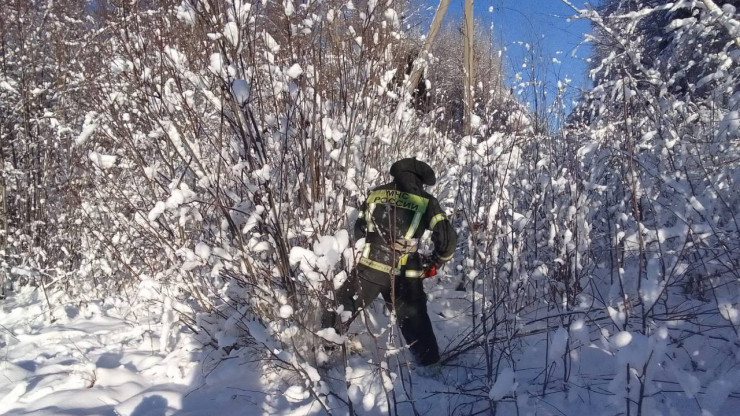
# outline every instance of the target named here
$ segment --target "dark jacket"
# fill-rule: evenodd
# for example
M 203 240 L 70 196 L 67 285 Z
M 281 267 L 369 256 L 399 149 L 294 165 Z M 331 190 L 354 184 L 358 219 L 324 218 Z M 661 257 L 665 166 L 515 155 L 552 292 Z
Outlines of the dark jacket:
M 365 266 L 391 274 L 402 275 L 413 278 L 422 277 L 423 271 L 422 259 L 418 252 L 418 241 L 427 229 L 431 230 L 434 249 L 431 260 L 440 264 L 451 259 L 455 251 L 457 236 L 455 230 L 445 216 L 436 198 L 422 189 L 424 184 L 431 185 L 435 183 L 434 173 L 428 165 L 414 159 L 404 159 L 391 166 L 391 173 L 394 177 L 394 181 L 374 188 L 362 205 L 360 214 L 355 225 L 355 238 L 366 237 L 366 243 L 360 263 Z

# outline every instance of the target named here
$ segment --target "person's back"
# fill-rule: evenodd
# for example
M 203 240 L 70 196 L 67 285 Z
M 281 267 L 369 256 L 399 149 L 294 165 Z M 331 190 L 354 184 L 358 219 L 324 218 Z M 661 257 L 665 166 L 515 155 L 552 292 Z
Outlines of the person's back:
M 365 237 L 365 245 L 355 273 L 336 293 L 336 301 L 346 311 L 351 311 L 353 315 L 362 307 L 377 297 L 378 293 L 382 294 L 390 309 L 395 306 L 403 335 L 417 359 L 423 366 L 439 361 L 438 349 L 429 318 L 426 312 L 426 296 L 423 290 L 422 278 L 434 275 L 438 265 L 451 259 L 455 249 L 456 233 L 444 214 L 436 198 L 424 191 L 423 185 L 433 185 L 436 181 L 433 170 L 425 163 L 412 159 L 403 159 L 393 164 L 390 171 L 395 181 L 373 189 L 363 204 L 355 228 L 355 238 Z M 419 240 L 427 229 L 431 230 L 434 253 L 424 260 L 418 253 Z M 336 326 L 333 313 L 327 313 L 322 320 L 323 327 Z
M 370 194 L 363 205 L 361 216 L 355 227 L 355 238 L 365 236 L 366 245 L 360 263 L 374 269 L 387 273 L 391 272 L 391 266 L 396 269 L 394 274 L 412 278 L 422 277 L 424 262 L 417 252 L 419 240 L 427 229 L 431 229 L 435 252 L 430 259 L 442 262 L 449 260 L 455 249 L 456 236 L 452 227 L 447 221 L 443 221 L 444 215 L 437 200 L 414 183 L 418 180 L 400 173 L 393 182 L 375 188 Z M 412 159 L 413 162 L 422 163 Z

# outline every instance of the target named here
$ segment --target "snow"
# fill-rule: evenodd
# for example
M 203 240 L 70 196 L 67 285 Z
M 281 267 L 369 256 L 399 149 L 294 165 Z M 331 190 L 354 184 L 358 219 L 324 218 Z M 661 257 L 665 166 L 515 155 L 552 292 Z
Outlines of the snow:
M 169 58 L 172 62 L 173 66 L 179 70 L 183 70 L 186 66 L 187 62 L 187 56 L 178 50 L 170 46 L 165 46 L 165 53 Z
M 283 0 L 283 11 L 287 17 L 288 17 L 292 16 L 295 12 L 295 8 L 292 0 Z
M 349 236 L 347 230 L 339 230 L 335 236 L 318 236 L 318 242 L 314 247 L 314 253 L 319 256 L 324 256 L 331 266 L 335 265 L 340 259 L 341 254 L 349 247 Z
M 614 323 L 618 326 L 623 326 L 626 316 L 623 310 L 611 306 L 607 306 L 607 311 L 610 317 Z M 616 288 L 616 284 L 613 288 L 614 289 Z
M 7 80 L 2 80 L 4 81 L 0 81 L 0 88 L 1 88 L 12 93 L 18 94 L 16 93 L 18 93 L 17 89 L 12 86 Z
M 85 118 L 82 129 L 79 135 L 75 141 L 75 145 L 80 146 L 84 144 L 91 136 L 94 133 L 98 126 L 97 122 L 95 121 L 96 113 L 94 112 L 88 112 L 85 116 Z
M 252 176 L 256 179 L 262 182 L 264 182 L 270 180 L 270 176 L 272 171 L 272 169 L 270 165 L 264 165 L 259 169 L 252 172 Z
M 740 111 L 736 110 L 727 112 L 723 119 L 720 123 L 718 130 L 718 135 L 724 135 L 737 137 L 740 136 Z
M 148 216 L 149 221 L 153 222 L 157 220 L 159 216 L 165 212 L 166 208 L 166 206 L 164 202 L 160 201 L 158 201 L 149 213 Z
M 298 403 L 303 401 L 309 398 L 310 392 L 302 386 L 295 385 L 288 388 L 285 393 L 286 398 L 292 403 Z
M 735 414 L 740 402 L 738 252 L 738 127 L 738 24 L 733 7 L 724 4 L 722 16 L 710 0 L 698 2 L 689 19 L 676 19 L 687 2 L 634 8 L 620 16 L 598 7 L 578 13 L 599 28 L 588 40 L 614 48 L 594 48 L 593 89 L 574 92 L 566 75 L 535 116 L 522 102 L 537 83 L 522 72 L 513 75 L 515 93 L 486 93 L 499 79 L 477 84 L 473 131 L 464 138 L 446 97 L 454 97 L 445 72 L 455 56 L 420 56 L 432 102 L 428 112 L 415 107 L 400 85 L 407 46 L 425 41 L 399 17 L 409 15 L 404 5 L 378 1 L 313 6 L 292 0 L 250 3 L 179 0 L 122 17 L 112 13 L 97 32 L 81 30 L 63 7 L 43 18 L 44 7 L 8 11 L 49 23 L 33 29 L 24 48 L 9 36 L 10 65 L 0 75 L 0 93 L 12 140 L 2 170 L 8 227 L 0 233 L 0 277 L 22 287 L 0 303 L 0 414 L 251 414 L 308 415 L 593 414 Z M 334 310 L 345 324 L 353 312 L 334 304 L 336 292 L 352 274 L 364 241 L 348 234 L 367 191 L 388 179 L 387 168 L 397 158 L 414 155 L 431 162 L 439 176 L 432 189 L 459 234 L 457 252 L 436 278 L 423 280 L 428 311 L 445 365 L 420 369 L 399 331 L 398 317 L 382 298 L 366 306 L 344 332 L 318 326 L 323 310 Z M 71 54 L 40 53 L 35 41 L 49 36 L 48 25 L 63 36 L 75 33 Z M 149 30 L 138 23 L 160 13 L 181 20 Z M 38 64 L 23 83 L 16 66 L 29 59 Z M 575 118 L 565 117 L 565 101 L 577 97 Z M 428 254 L 434 244 L 427 234 L 419 246 Z M 260 14 L 274 6 L 278 23 Z M 31 114 L 21 98 L 32 98 Z M 518 43 L 536 55 L 535 45 Z M 58 56 L 80 57 L 60 63 Z
M 263 38 L 266 46 L 269 50 L 271 53 L 275 53 L 280 50 L 280 46 L 276 41 L 270 34 L 265 31 L 264 33 L 263 31 Z
M 589 332 L 586 324 L 583 319 L 578 319 L 573 321 L 570 325 L 569 330 L 569 337 L 575 341 L 576 341 L 580 344 L 577 346 L 586 346 L 590 344 Z
M 727 400 L 730 394 L 734 389 L 740 378 L 737 371 L 732 374 L 734 376 L 734 380 L 729 380 L 725 378 L 721 378 L 713 381 L 707 386 L 705 395 L 703 398 L 703 403 L 702 408 L 706 410 L 713 415 L 719 414 L 719 411 Z
M 728 301 L 720 301 L 718 304 L 718 309 L 721 316 L 725 319 L 729 321 L 734 325 L 740 325 L 740 312 L 737 307 Z
M 131 66 L 131 62 L 119 57 L 115 57 L 111 62 L 110 67 L 111 71 L 115 74 L 121 74 L 127 72 Z
M 334 328 L 325 328 L 315 332 L 318 336 L 328 341 L 332 342 L 336 344 L 342 344 L 346 341 L 346 337 L 339 335 Z
M 165 203 L 166 210 L 173 210 L 184 204 L 190 203 L 195 199 L 196 195 L 193 191 L 191 191 L 188 185 L 184 183 L 180 184 L 180 189 L 174 189 L 171 194 Z
M 112 168 L 116 164 L 117 157 L 113 155 L 107 155 L 103 154 L 93 151 L 91 151 L 88 156 L 95 166 L 99 168 L 104 170 Z
M 58 306 L 50 311 L 40 300 L 40 289 L 24 288 L 19 294 L 3 303 L 0 318 L 4 333 L 2 370 L 4 375 L 0 380 L 0 413 L 45 415 L 68 414 L 114 414 L 172 413 L 174 409 L 182 408 L 183 399 L 196 366 L 187 356 L 191 353 L 183 349 L 170 354 L 161 354 L 157 346 L 158 341 L 150 337 L 145 327 L 127 324 L 111 305 L 95 304 L 80 308 L 71 304 Z M 53 324 L 45 320 L 52 315 L 57 319 Z
M 250 95 L 250 86 L 246 80 L 240 79 L 235 79 L 232 83 L 232 93 L 239 104 L 242 105 L 246 103 L 249 99 Z
M 296 63 L 297 64 L 293 64 L 286 72 L 286 75 L 291 78 L 293 79 L 297 79 L 303 72 L 303 71 L 300 65 Z
M 234 22 L 229 22 L 224 25 L 223 33 L 227 40 L 234 46 L 238 46 L 240 37 L 240 33 L 239 26 Z
M 632 334 L 626 331 L 623 331 L 618 333 L 613 337 L 612 342 L 616 348 L 623 348 L 630 344 L 632 340 Z
M 0 364 L 0 414 L 54 416 L 62 414 L 111 415 L 135 415 L 270 414 L 306 414 L 302 407 L 292 409 L 292 399 L 302 398 L 306 390 L 294 388 L 287 391 L 261 377 L 262 369 L 246 356 L 230 355 L 217 351 L 209 351 L 183 326 L 171 322 L 171 347 L 164 353 L 156 334 L 164 329 L 156 314 L 147 315 L 145 308 L 133 314 L 131 309 L 117 300 L 95 301 L 82 306 L 58 294 L 50 294 L 51 310 L 39 288 L 26 287 L 1 302 L 0 323 L 3 358 Z
M 470 121 L 472 129 L 479 129 L 481 126 L 482 121 L 480 116 L 479 116 L 475 114 L 471 114 L 470 117 L 471 121 Z
M 517 386 L 514 371 L 510 368 L 505 368 L 498 376 L 488 395 L 491 400 L 497 401 L 503 399 L 505 396 L 510 395 L 516 390 Z
M 686 398 L 693 399 L 699 391 L 701 387 L 701 383 L 699 379 L 691 373 L 679 370 L 674 368 L 674 374 L 676 379 L 686 395 Z
M 394 30 L 398 30 L 400 27 L 400 22 L 398 14 L 394 9 L 389 8 L 384 11 L 384 18 L 391 23 L 392 27 Z
M 195 254 L 199 257 L 205 260 L 207 260 L 210 256 L 211 251 L 210 247 L 206 244 L 202 242 L 200 242 L 196 245 L 195 250 Z
M 210 55 L 209 61 L 210 63 L 209 68 L 214 74 L 221 75 L 224 73 L 223 63 L 223 59 L 221 53 L 214 53 Z
M 550 339 L 549 350 L 550 361 L 556 361 L 560 360 L 565 353 L 568 343 L 568 337 L 569 339 L 568 331 L 563 327 L 559 327 L 555 332 Z
M 197 11 L 193 7 L 190 0 L 183 0 L 181 4 L 176 7 L 176 14 L 177 18 L 189 24 L 194 24 L 197 18 Z
M 282 305 L 279 310 L 279 315 L 281 318 L 286 319 L 290 318 L 293 314 L 293 308 L 289 305 Z
M 227 251 L 220 247 L 213 247 L 212 250 L 213 255 L 214 255 L 226 260 L 233 260 L 233 256 L 230 255 Z
M 0 379 L 0 412 L 11 414 L 89 414 L 156 415 L 245 414 L 324 415 L 310 391 L 337 392 L 352 400 L 359 415 L 387 415 L 386 392 L 402 394 L 401 381 L 413 378 L 417 409 L 430 416 L 446 416 L 459 394 L 454 386 L 467 381 L 478 370 L 456 366 L 443 366 L 440 376 L 426 376 L 422 371 L 406 370 L 407 351 L 397 349 L 387 353 L 404 361 L 399 368 L 374 361 L 375 341 L 365 333 L 368 329 L 382 338 L 389 318 L 370 309 L 371 319 L 366 323 L 354 321 L 351 338 L 328 328 L 316 332 L 318 337 L 329 342 L 357 346 L 368 351 L 349 354 L 346 368 L 319 369 L 307 363 L 295 363 L 293 356 L 273 341 L 272 330 L 255 319 L 240 323 L 231 319 L 216 336 L 222 348 L 238 343 L 239 326 L 244 324 L 253 340 L 287 362 L 294 362 L 305 376 L 305 380 L 285 382 L 279 377 L 266 375 L 264 366 L 255 364 L 255 350 L 236 350 L 231 353 L 205 346 L 170 313 L 180 306 L 155 301 L 156 314 L 143 313 L 118 300 L 95 301 L 81 307 L 57 293 L 50 294 L 53 310 L 49 309 L 39 288 L 26 287 L 3 302 L 0 317 L 3 333 L 1 343 L 5 356 L 1 365 L 4 377 Z M 532 339 L 518 365 L 525 369 L 523 375 L 503 362 L 487 392 L 488 397 L 504 409 L 515 400 L 525 413 L 546 409 L 530 399 L 539 387 L 521 382 L 535 375 L 544 350 Z M 585 320 L 576 320 L 567 327 L 559 327 L 550 334 L 550 352 L 554 355 L 565 349 L 561 346 L 570 338 L 580 341 L 571 352 L 573 376 L 582 384 L 589 373 L 595 376 L 589 383 L 604 377 L 611 381 L 609 366 L 617 364 L 600 350 L 588 345 Z M 716 416 L 733 414 L 727 407 L 737 376 L 731 373 L 711 381 L 704 394 L 704 381 L 695 372 L 674 365 L 669 373 L 683 397 L 699 400 L 704 410 Z M 658 351 L 655 343 L 644 342 L 624 330 L 611 337 L 611 346 L 628 355 L 619 359 L 620 365 L 646 363 L 645 352 Z M 440 319 L 437 312 L 446 300 L 440 287 L 429 292 L 436 299 L 429 304 L 435 330 L 442 348 L 456 338 L 466 316 Z M 610 406 L 602 400 L 580 405 L 551 393 L 550 400 L 555 400 L 566 414 L 581 414 L 585 408 L 602 415 Z M 152 279 L 143 280 L 139 293 L 141 299 L 162 300 L 159 283 Z M 343 236 L 334 235 L 317 245 L 326 252 L 341 248 Z M 295 318 L 295 311 L 286 303 L 277 308 L 281 319 Z M 207 246 L 198 244 L 192 255 L 206 256 Z M 411 411 L 399 395 L 399 412 Z M 334 407 L 341 404 L 327 396 L 320 396 Z M 657 331 L 657 338 L 667 339 L 667 331 Z M 282 332 L 298 337 L 296 328 Z M 553 360 L 551 366 L 560 366 L 561 360 Z M 620 382 L 622 375 L 612 379 Z

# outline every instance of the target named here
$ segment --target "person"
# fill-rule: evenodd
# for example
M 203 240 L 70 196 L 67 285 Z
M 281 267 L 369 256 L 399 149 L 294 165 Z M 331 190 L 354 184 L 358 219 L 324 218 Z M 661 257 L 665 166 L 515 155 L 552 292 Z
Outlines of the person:
M 438 346 L 427 310 L 423 279 L 436 275 L 437 268 L 451 259 L 455 251 L 457 234 L 442 210 L 437 199 L 423 190 L 423 185 L 434 185 L 436 181 L 435 173 L 429 165 L 414 158 L 407 158 L 395 162 L 390 169 L 393 181 L 373 189 L 362 205 L 354 229 L 355 240 L 365 236 L 365 244 L 357 266 L 351 275 L 335 293 L 335 300 L 339 311 L 351 312 L 350 320 L 339 322 L 337 310 L 326 310 L 322 317 L 322 328 L 333 328 L 342 334 L 359 311 L 381 294 L 390 310 L 395 309 L 402 335 L 419 365 L 425 366 L 438 363 L 440 358 Z M 427 229 L 432 231 L 431 237 L 434 247 L 431 256 L 421 256 L 418 252 L 419 240 Z

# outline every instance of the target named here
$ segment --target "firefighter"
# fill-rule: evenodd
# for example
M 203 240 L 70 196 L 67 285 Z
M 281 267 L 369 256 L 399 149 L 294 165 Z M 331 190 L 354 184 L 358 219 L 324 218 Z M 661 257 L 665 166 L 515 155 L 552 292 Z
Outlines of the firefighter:
M 412 157 L 395 162 L 391 167 L 392 182 L 374 188 L 364 202 L 354 228 L 354 239 L 365 238 L 365 243 L 359 263 L 351 275 L 335 293 L 336 303 L 340 310 L 351 312 L 350 320 L 340 324 L 334 311 L 325 311 L 322 317 L 322 328 L 333 328 L 342 333 L 359 311 L 381 294 L 390 310 L 395 309 L 402 334 L 419 365 L 425 366 L 437 363 L 440 359 L 438 347 L 426 306 L 426 295 L 423 288 L 423 279 L 436 275 L 437 268 L 452 258 L 456 245 L 457 235 L 449 220 L 445 216 L 436 198 L 424 191 L 423 185 L 434 185 L 436 181 L 435 173 L 429 165 Z M 418 251 L 419 240 L 427 229 L 431 230 L 434 249 L 432 256 L 421 256 Z

